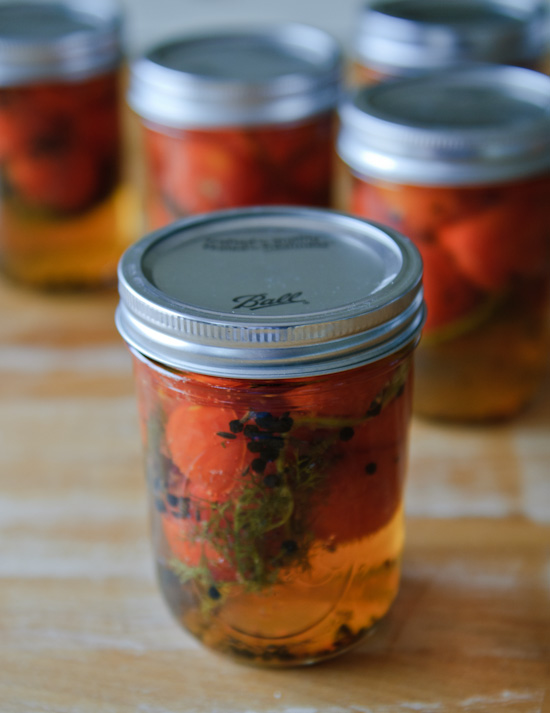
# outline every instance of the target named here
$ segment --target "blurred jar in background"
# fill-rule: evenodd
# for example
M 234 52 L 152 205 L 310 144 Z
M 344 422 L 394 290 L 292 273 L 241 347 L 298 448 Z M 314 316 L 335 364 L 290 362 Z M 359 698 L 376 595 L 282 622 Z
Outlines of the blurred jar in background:
M 0 5 L 0 252 L 3 269 L 17 280 L 39 287 L 72 287 L 114 283 L 118 259 L 129 242 L 129 220 L 125 212 L 125 196 L 122 179 L 119 72 L 121 64 L 121 20 L 117 4 L 101 0 L 92 5 L 79 2 L 30 2 Z
M 179 217 L 225 208 L 266 204 L 298 204 L 321 207 L 329 205 L 334 138 L 333 125 L 341 74 L 341 52 L 334 39 L 321 30 L 303 25 L 290 24 L 250 33 L 224 33 L 184 38 L 155 48 L 133 64 L 128 101 L 143 123 L 147 221 L 150 227 L 160 227 Z
M 541 71 L 548 71 L 548 6 L 545 0 L 428 0 L 372 0 L 362 7 L 352 45 L 352 82 L 362 84 L 376 83 L 382 79 L 413 76 L 425 71 L 448 68 L 466 62 L 484 62 L 517 65 Z
M 343 161 L 345 209 L 398 229 L 414 241 L 424 259 L 424 284 L 428 316 L 417 357 L 415 411 L 425 416 L 461 420 L 484 420 L 511 417 L 534 396 L 547 367 L 550 318 L 550 79 L 542 74 L 517 67 L 489 66 L 454 70 L 358 89 L 342 107 L 338 152 Z

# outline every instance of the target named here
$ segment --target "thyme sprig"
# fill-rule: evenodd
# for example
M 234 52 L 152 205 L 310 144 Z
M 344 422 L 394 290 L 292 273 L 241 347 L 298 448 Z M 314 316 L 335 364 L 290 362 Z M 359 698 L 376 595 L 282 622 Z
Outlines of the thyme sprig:
M 324 481 L 334 461 L 334 444 L 353 438 L 353 428 L 367 420 L 374 418 L 403 392 L 409 369 L 408 362 L 398 367 L 392 377 L 371 402 L 366 413 L 361 418 L 331 417 L 285 413 L 278 417 L 269 413 L 249 411 L 240 419 L 229 423 L 227 430 L 219 434 L 223 439 L 229 433 L 247 440 L 247 448 L 255 457 L 242 473 L 242 484 L 229 500 L 221 502 L 195 501 L 198 514 L 202 508 L 208 509 L 208 517 L 199 520 L 185 536 L 202 542 L 203 551 L 199 565 L 189 566 L 178 559 L 171 560 L 170 566 L 183 584 L 195 582 L 207 596 L 208 608 L 217 607 L 236 584 L 248 591 L 258 592 L 278 582 L 283 568 L 298 567 L 304 571 L 309 568 L 309 554 L 314 539 L 307 522 L 311 500 Z M 231 579 L 217 574 L 215 565 L 205 555 L 205 546 L 210 546 L 233 573 Z M 300 426 L 307 426 L 312 437 L 305 436 Z M 313 437 L 316 430 L 323 431 L 322 438 Z

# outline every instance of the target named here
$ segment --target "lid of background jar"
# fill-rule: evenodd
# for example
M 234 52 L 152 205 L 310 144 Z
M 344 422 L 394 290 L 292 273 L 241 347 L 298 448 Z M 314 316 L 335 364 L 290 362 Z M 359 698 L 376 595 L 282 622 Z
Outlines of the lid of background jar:
M 179 221 L 138 241 L 126 251 L 119 265 L 120 301 L 116 317 L 118 329 L 127 343 L 139 352 L 167 366 L 211 375 L 248 378 L 286 378 L 343 371 L 384 357 L 417 340 L 424 318 L 421 259 L 414 245 L 397 232 L 344 214 L 318 209 L 275 207 L 258 207 L 207 214 Z
M 116 68 L 121 59 L 121 28 L 122 22 L 120 8 L 116 0 L 65 0 L 52 1 L 44 0 L 24 0 L 0 4 L 0 86 L 17 85 L 49 80 L 83 78 Z
M 145 119 L 165 126 L 179 128 L 260 124 L 300 120 L 333 108 L 337 102 L 342 66 L 342 58 L 339 46 L 331 36 L 320 29 L 300 24 L 285 24 L 251 31 L 225 31 L 204 35 L 189 36 L 156 47 L 132 64 L 128 100 L 133 109 Z
M 467 61 L 530 65 L 541 60 L 547 50 L 547 35 L 549 8 L 545 0 L 372 0 L 362 7 L 353 43 L 356 59 L 366 66 L 396 76 L 409 76 L 422 70 L 437 69 Z
M 530 177 L 550 170 L 550 78 L 534 71 L 516 67 L 482 65 L 460 68 L 427 74 L 420 77 L 398 80 L 355 90 L 340 107 L 341 126 L 337 142 L 338 154 L 353 171 L 363 175 L 411 185 L 471 185 Z

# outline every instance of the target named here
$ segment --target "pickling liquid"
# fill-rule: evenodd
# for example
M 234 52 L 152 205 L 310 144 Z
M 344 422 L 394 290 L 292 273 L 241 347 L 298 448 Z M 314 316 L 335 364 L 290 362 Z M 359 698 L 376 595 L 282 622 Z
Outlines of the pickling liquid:
M 331 548 L 324 543 L 314 544 L 310 557 L 310 569 L 290 568 L 281 573 L 280 583 L 259 594 L 250 593 L 240 584 L 233 585 L 218 599 L 213 599 L 208 590 L 193 583 L 182 585 L 169 565 L 169 557 L 157 560 L 157 570 L 160 587 L 172 613 L 184 627 L 207 646 L 250 663 L 287 666 L 296 663 L 306 664 L 329 658 L 350 648 L 362 641 L 388 611 L 397 594 L 400 575 L 400 558 L 403 542 L 403 515 L 401 507 L 386 525 L 375 533 L 356 541 Z
M 550 303 L 550 286 L 522 284 L 516 287 L 507 298 L 490 306 L 490 314 L 477 325 L 471 325 L 462 333 L 458 332 L 450 339 L 431 339 L 428 332 L 416 359 L 416 372 L 415 412 L 420 416 L 458 421 L 497 421 L 513 417 L 537 397 L 537 391 L 549 366 L 550 340 L 550 326 L 545 319 L 543 306 Z
M 180 624 L 209 647 L 258 664 L 279 666 L 312 663 L 334 655 L 361 641 L 388 610 L 398 591 L 400 557 L 403 544 L 403 487 L 406 468 L 412 375 L 410 348 L 391 358 L 340 374 L 268 382 L 210 377 L 169 371 L 135 354 L 134 360 L 149 494 L 153 543 L 161 591 Z
M 109 286 L 114 285 L 117 265 L 122 253 L 135 235 L 133 228 L 135 210 L 134 197 L 127 187 L 120 187 L 99 205 L 82 215 L 61 220 L 22 211 L 4 201 L 0 221 L 2 264 L 4 271 L 19 282 L 38 287 L 59 288 Z

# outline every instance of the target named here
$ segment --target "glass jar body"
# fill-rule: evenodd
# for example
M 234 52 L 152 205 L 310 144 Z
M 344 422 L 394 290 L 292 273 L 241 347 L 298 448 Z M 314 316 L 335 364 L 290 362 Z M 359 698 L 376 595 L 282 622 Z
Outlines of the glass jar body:
M 133 239 L 128 192 L 123 180 L 119 74 L 117 70 L 80 81 L 61 81 L 0 88 L 0 116 L 2 139 L 0 147 L 1 202 L 0 217 L 0 252 L 4 270 L 19 281 L 38 287 L 72 287 L 114 284 L 119 257 Z
M 422 186 L 404 185 L 361 176 L 343 168 L 346 184 L 342 189 L 347 209 L 354 213 L 399 229 L 416 244 L 424 261 L 424 289 L 428 315 L 416 360 L 415 413 L 432 418 L 468 421 L 497 420 L 515 415 L 533 398 L 546 372 L 550 339 L 550 177 L 546 175 L 519 181 L 479 186 Z
M 305 205 L 317 207 L 328 207 L 330 203 L 333 155 L 333 111 L 300 122 L 259 126 L 227 127 L 200 129 L 172 129 L 143 122 L 143 146 L 146 169 L 146 221 L 150 229 L 159 228 L 181 217 L 228 208 L 259 205 Z
M 389 609 L 398 589 L 403 535 L 403 493 L 411 403 L 412 346 L 371 365 L 327 376 L 265 381 L 209 377 L 166 369 L 135 353 L 134 361 L 151 507 L 152 535 L 161 591 L 178 622 L 207 646 L 257 665 L 284 666 L 311 663 L 336 655 L 360 641 Z

